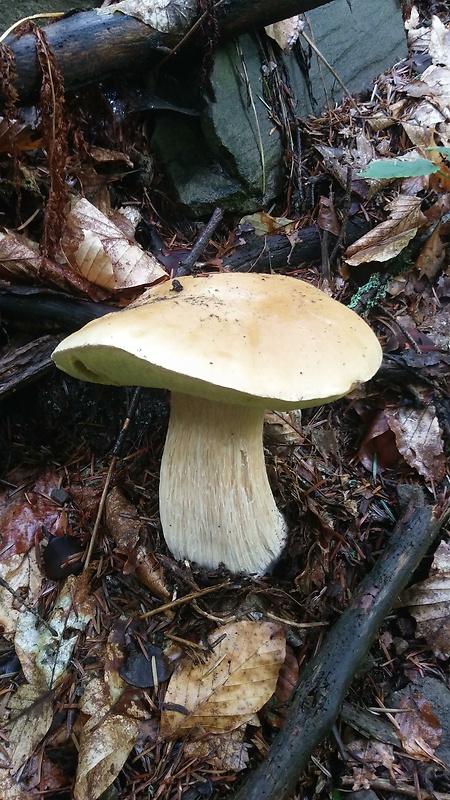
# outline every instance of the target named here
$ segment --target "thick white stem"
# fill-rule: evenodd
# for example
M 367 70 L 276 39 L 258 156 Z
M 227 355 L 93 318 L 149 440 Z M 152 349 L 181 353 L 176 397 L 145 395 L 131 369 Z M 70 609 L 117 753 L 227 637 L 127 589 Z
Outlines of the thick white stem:
M 222 562 L 230 571 L 263 574 L 280 554 L 287 535 L 287 528 L 283 517 L 276 507 L 266 473 L 262 440 L 264 410 L 242 406 L 225 404 L 173 392 L 169 427 L 161 466 L 160 481 L 160 516 L 165 539 L 174 556 L 179 559 L 186 558 L 206 567 L 215 568 Z

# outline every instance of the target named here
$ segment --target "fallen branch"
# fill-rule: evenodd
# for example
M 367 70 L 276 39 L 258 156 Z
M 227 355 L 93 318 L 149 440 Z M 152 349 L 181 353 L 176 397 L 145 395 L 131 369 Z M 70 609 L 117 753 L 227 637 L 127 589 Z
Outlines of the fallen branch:
M 448 517 L 448 512 L 439 520 L 432 518 L 430 507 L 423 507 L 413 512 L 409 509 L 397 525 L 382 556 L 355 593 L 349 606 L 332 629 L 319 653 L 308 665 L 295 691 L 284 726 L 269 749 L 267 756 L 240 789 L 232 796 L 233 800 L 287 800 L 294 794 L 297 781 L 304 770 L 313 751 L 329 732 L 336 719 L 355 673 L 365 657 L 383 621 Z
M 151 62 L 156 63 L 164 59 L 183 42 L 183 47 L 202 47 L 197 36 L 189 36 L 189 31 L 195 23 L 197 3 L 190 0 L 173 4 L 173 10 L 165 8 L 164 13 L 173 15 L 175 22 L 169 30 L 162 32 L 130 16 L 101 9 L 73 14 L 46 27 L 46 35 L 55 55 L 56 64 L 64 79 L 66 90 L 74 89 L 135 68 L 138 63 L 140 71 Z M 245 32 L 255 30 L 269 24 L 326 4 L 328 0 L 235 0 L 222 0 L 214 10 L 214 2 L 211 10 L 216 16 L 221 38 L 229 38 Z M 38 92 L 41 80 L 34 37 L 30 35 L 19 36 L 9 35 L 4 42 L 14 52 L 17 77 L 16 87 L 22 102 L 30 101 Z

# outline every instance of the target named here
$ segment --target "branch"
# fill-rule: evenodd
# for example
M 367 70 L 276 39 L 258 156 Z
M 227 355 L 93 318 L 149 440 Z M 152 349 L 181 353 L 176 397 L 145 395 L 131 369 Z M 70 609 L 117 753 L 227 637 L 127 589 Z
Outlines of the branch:
M 312 659 L 301 678 L 293 698 L 284 726 L 269 749 L 267 756 L 237 793 L 232 796 L 232 800 L 287 800 L 294 794 L 297 781 L 304 770 L 313 751 L 329 732 L 336 719 L 355 673 L 365 657 L 382 623 L 446 520 L 448 513 L 438 521 L 432 517 L 430 507 L 423 507 L 413 512 L 409 510 L 397 525 L 382 556 L 355 593 L 348 608 L 338 620 L 317 656 Z
M 187 36 L 195 21 L 192 11 L 193 4 L 186 0 L 186 14 L 182 16 L 183 5 L 178 1 L 175 15 L 179 21 L 173 28 L 163 33 L 130 16 L 119 13 L 105 13 L 101 9 L 73 14 L 46 27 L 46 35 L 55 55 L 57 66 L 64 78 L 66 90 L 72 90 L 133 68 L 138 64 L 140 70 L 152 63 L 157 63 L 185 40 L 184 48 L 199 47 L 199 38 Z M 229 38 L 326 4 L 331 0 L 237 0 L 224 0 L 217 7 L 216 12 L 221 38 Z M 30 101 L 38 92 L 40 83 L 40 73 L 36 53 L 35 40 L 32 35 L 17 36 L 11 35 L 4 41 L 15 55 L 17 77 L 16 87 L 22 102 Z

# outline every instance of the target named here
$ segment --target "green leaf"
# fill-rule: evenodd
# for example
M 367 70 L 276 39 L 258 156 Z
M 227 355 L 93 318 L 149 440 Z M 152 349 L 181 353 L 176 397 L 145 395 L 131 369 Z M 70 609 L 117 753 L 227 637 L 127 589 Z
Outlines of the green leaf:
M 427 159 L 419 158 L 412 161 L 403 161 L 396 159 L 373 161 L 364 172 L 359 173 L 359 177 L 374 179 L 389 179 L 415 177 L 429 175 L 440 171 L 440 167 L 434 164 Z
M 427 151 L 434 151 L 443 154 L 446 158 L 450 158 L 450 147 L 431 146 L 426 148 Z

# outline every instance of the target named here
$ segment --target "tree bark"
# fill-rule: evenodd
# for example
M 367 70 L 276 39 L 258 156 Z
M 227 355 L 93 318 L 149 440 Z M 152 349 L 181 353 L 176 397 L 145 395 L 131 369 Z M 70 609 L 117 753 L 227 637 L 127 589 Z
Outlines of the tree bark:
M 232 800 L 287 800 L 294 794 L 297 781 L 304 770 L 313 751 L 329 732 L 337 717 L 354 675 L 367 653 L 380 626 L 436 536 L 444 520 L 432 519 L 430 507 L 423 507 L 413 512 L 409 509 L 399 522 L 382 556 L 355 593 L 348 608 L 341 616 L 328 636 L 320 652 L 312 660 L 301 677 L 293 698 L 284 726 L 269 749 L 267 757 L 238 791 L 232 796 Z
M 100 9 L 73 14 L 46 27 L 47 37 L 54 52 L 57 65 L 64 78 L 66 90 L 76 89 L 95 81 L 102 80 L 128 69 L 158 62 L 185 38 L 196 19 L 195 2 L 186 0 L 186 14 L 181 14 L 177 5 L 177 21 L 169 31 L 161 32 L 133 17 L 118 12 L 111 15 Z M 221 38 L 229 38 L 326 4 L 332 0 L 235 0 L 224 0 L 216 9 L 217 19 Z M 36 55 L 35 41 L 32 35 L 17 36 L 12 34 L 5 41 L 15 55 L 17 79 L 16 86 L 22 103 L 31 101 L 38 94 L 40 83 L 40 72 Z M 185 47 L 199 47 L 199 39 L 194 36 L 187 38 Z

